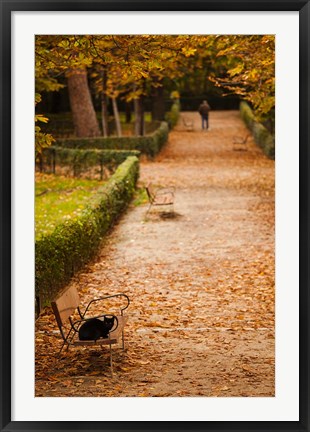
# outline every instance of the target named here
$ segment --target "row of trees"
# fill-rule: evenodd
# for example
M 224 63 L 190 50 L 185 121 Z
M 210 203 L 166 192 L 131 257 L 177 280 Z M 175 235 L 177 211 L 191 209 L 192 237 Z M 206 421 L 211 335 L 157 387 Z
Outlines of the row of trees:
M 67 85 L 76 134 L 80 137 L 93 137 L 101 134 L 89 87 L 90 83 L 93 91 L 101 101 L 103 136 L 109 135 L 107 101 L 111 99 L 118 136 L 122 134 L 117 102 L 120 98 L 127 102 L 133 101 L 135 113 L 135 134 L 144 135 L 144 117 L 143 100 L 146 95 L 151 95 L 153 103 L 152 113 L 153 119 L 164 120 L 164 101 L 163 94 L 164 84 L 173 83 L 174 90 L 179 90 L 190 82 L 203 82 L 207 79 L 223 90 L 223 94 L 234 93 L 250 102 L 259 115 L 270 115 L 274 107 L 274 36 L 268 35 L 243 36 L 207 35 L 203 36 L 179 35 L 41 35 L 36 37 L 36 104 L 40 103 L 42 93 L 56 91 Z M 50 145 L 53 139 L 50 135 L 42 133 L 39 123 L 47 121 L 44 115 L 36 114 L 36 148 L 39 153 L 43 147 Z

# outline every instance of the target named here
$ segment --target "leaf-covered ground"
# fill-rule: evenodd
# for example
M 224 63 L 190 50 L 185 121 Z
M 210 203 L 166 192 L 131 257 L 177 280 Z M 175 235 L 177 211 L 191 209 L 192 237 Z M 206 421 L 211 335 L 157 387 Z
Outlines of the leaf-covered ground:
M 248 133 L 237 112 L 211 112 L 210 124 L 211 128 L 208 132 L 200 130 L 200 119 L 197 113 L 183 113 L 195 121 L 194 131 L 186 131 L 181 122 L 170 135 L 168 144 L 155 161 L 142 161 L 141 166 L 140 187 L 148 183 L 176 187 L 175 217 L 161 217 L 159 211 L 153 212 L 146 218 L 147 203 L 137 207 L 132 205 L 116 226 L 101 249 L 98 259 L 71 281 L 79 290 L 84 303 L 95 297 L 122 292 L 130 295 L 129 322 L 126 331 L 126 352 L 119 347 L 114 348 L 114 378 L 110 376 L 108 349 L 101 351 L 78 348 L 71 349 L 58 360 L 54 358 L 62 343 L 51 310 L 47 308 L 36 323 L 36 396 L 135 396 L 139 397 L 188 396 L 275 396 L 274 285 L 274 162 L 265 157 L 250 138 L 245 148 L 233 144 L 234 137 L 244 137 Z

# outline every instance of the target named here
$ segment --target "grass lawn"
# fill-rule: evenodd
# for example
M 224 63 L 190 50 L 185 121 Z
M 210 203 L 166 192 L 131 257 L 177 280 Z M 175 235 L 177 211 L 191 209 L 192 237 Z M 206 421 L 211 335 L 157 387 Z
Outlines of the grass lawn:
M 36 174 L 35 189 L 36 198 L 35 199 L 35 227 L 36 239 L 53 231 L 57 225 L 68 220 L 78 217 L 86 207 L 90 204 L 97 189 L 103 183 L 96 180 L 90 180 L 43 174 Z

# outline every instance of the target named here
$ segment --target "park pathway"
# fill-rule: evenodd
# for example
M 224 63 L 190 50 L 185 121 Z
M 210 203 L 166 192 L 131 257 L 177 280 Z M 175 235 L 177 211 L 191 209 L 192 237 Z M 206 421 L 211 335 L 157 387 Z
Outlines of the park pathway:
M 44 340 L 44 352 L 38 349 L 36 396 L 275 396 L 274 361 L 274 162 L 266 158 L 249 137 L 245 149 L 233 145 L 234 137 L 244 138 L 248 133 L 237 111 L 215 111 L 210 114 L 210 131 L 202 131 L 198 113 L 181 113 L 194 121 L 194 130 L 188 132 L 181 121 L 170 134 L 168 143 L 154 161 L 141 160 L 140 187 L 150 182 L 157 186 L 174 186 L 176 190 L 175 217 L 164 218 L 157 212 L 145 218 L 148 204 L 132 205 L 116 226 L 103 246 L 98 259 L 73 280 L 86 300 L 101 295 L 124 292 L 131 297 L 130 318 L 127 330 L 127 352 L 115 349 L 115 376 L 111 380 L 109 372 L 108 352 L 100 357 L 94 352 L 70 350 L 67 357 L 56 369 L 52 367 L 48 358 L 50 338 Z M 41 320 L 41 326 L 52 325 L 52 316 L 47 313 Z M 61 343 L 55 336 L 52 343 Z

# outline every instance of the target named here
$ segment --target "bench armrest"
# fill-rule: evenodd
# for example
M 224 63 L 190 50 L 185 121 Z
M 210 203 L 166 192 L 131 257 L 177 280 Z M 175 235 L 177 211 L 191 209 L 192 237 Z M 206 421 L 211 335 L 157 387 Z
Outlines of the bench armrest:
M 156 195 L 162 194 L 166 194 L 169 193 L 173 195 L 174 195 L 175 191 L 175 188 L 173 187 L 164 187 L 166 188 L 161 188 L 156 191 Z
M 111 298 L 122 297 L 126 300 L 126 303 L 124 307 L 120 308 L 121 314 L 122 315 L 123 315 L 123 311 L 129 307 L 130 301 L 129 297 L 126 294 L 120 293 L 119 294 L 111 295 L 94 299 L 89 302 L 84 312 L 81 316 L 83 318 L 84 318 L 91 305 L 96 302 L 103 301 Z

